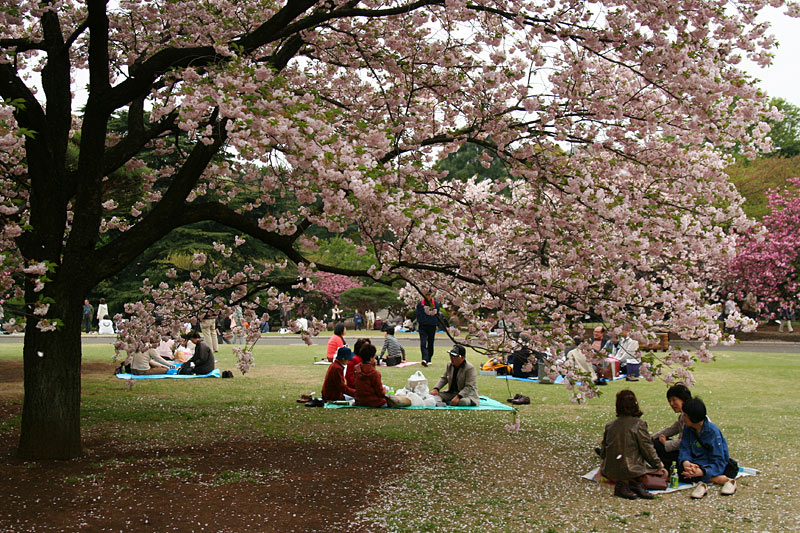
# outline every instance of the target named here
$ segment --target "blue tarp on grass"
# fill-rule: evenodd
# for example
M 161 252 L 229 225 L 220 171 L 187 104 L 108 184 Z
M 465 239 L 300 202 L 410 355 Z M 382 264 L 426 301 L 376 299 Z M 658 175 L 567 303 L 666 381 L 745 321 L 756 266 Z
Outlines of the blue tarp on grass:
M 451 410 L 493 410 L 512 411 L 515 409 L 490 398 L 484 396 L 480 396 L 480 406 L 447 406 L 437 407 L 415 406 L 399 407 L 393 409 L 428 409 Z M 324 407 L 333 409 L 340 408 L 371 408 L 367 407 L 355 406 L 326 403 Z
M 127 374 L 127 373 L 116 374 L 117 378 L 126 380 L 131 379 L 180 379 L 203 378 L 221 378 L 221 373 L 220 369 L 215 369 L 211 372 L 203 375 L 190 375 L 168 374 L 142 375 Z

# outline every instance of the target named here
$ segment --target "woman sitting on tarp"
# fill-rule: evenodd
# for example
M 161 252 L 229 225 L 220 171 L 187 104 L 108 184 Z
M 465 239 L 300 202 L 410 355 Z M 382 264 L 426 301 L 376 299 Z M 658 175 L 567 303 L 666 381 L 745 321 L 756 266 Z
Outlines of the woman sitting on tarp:
M 355 390 L 346 383 L 344 375 L 344 369 L 347 362 L 353 359 L 353 352 L 345 346 L 338 349 L 336 358 L 328 368 L 322 388 L 322 399 L 327 402 L 331 401 L 350 400 L 355 396 Z
M 353 358 L 346 362 L 345 375 L 345 380 L 348 386 L 353 389 L 355 388 L 355 369 L 357 365 L 361 364 L 362 360 L 359 354 L 364 345 L 371 344 L 370 338 L 359 338 L 355 343 L 353 349 Z
M 616 394 L 616 418 L 606 425 L 600 450 L 600 455 L 603 460 L 601 468 L 602 475 L 615 483 L 614 495 L 626 499 L 650 499 L 654 498 L 638 479 L 648 471 L 647 465 L 660 470 L 663 475 L 667 475 L 665 468 L 658 456 L 649 435 L 646 422 L 641 419 L 642 414 L 635 394 L 629 390 L 622 390 Z
M 376 350 L 375 346 L 371 344 L 366 344 L 361 348 L 360 355 L 362 359 L 362 363 L 357 366 L 355 372 L 355 405 L 369 407 L 397 407 L 403 405 L 398 399 L 393 396 L 386 396 L 386 388 L 382 385 L 381 375 L 376 368 L 377 363 Z
M 159 356 L 157 352 L 153 347 L 144 352 L 136 352 L 131 355 L 131 369 L 130 373 L 134 375 L 143 375 L 166 374 L 168 369 L 175 368 L 173 364 Z
M 346 331 L 345 327 L 343 323 L 338 323 L 334 328 L 334 333 L 329 340 L 327 346 L 327 360 L 333 362 L 339 348 L 346 345 L 346 343 L 343 337 Z

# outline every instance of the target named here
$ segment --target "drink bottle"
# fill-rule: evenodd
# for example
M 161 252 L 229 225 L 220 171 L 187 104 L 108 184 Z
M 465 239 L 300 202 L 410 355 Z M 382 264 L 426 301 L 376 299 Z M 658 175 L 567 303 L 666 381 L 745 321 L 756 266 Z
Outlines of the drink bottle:
M 679 479 L 676 462 L 674 460 L 672 463 L 670 480 L 669 484 L 670 488 L 677 488 L 679 484 Z

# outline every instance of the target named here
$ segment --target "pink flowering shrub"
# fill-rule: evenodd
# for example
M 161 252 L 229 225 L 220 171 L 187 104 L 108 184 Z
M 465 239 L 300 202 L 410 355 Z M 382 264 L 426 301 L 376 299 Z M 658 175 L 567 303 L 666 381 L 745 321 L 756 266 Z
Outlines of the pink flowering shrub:
M 741 298 L 751 291 L 762 304 L 785 299 L 796 300 L 800 294 L 800 178 L 787 179 L 787 187 L 781 190 L 770 190 L 767 196 L 770 211 L 764 218 L 762 223 L 741 237 L 737 249 L 737 254 L 730 266 L 730 286 L 734 287 Z

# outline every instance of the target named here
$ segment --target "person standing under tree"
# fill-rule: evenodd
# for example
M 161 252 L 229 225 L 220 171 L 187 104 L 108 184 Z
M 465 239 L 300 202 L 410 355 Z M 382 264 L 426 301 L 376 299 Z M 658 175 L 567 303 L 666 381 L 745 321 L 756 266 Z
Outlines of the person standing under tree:
M 85 331 L 85 333 L 90 333 L 92 330 L 92 326 L 93 306 L 90 304 L 88 299 L 84 301 L 82 317 L 82 327 Z
M 431 363 L 433 355 L 435 334 L 439 324 L 439 315 L 441 304 L 434 300 L 433 291 L 429 289 L 424 294 L 422 300 L 416 304 L 416 314 L 418 325 L 422 363 L 423 367 Z
M 104 298 L 100 298 L 99 303 L 97 310 L 96 317 L 98 323 L 109 315 L 108 307 Z

